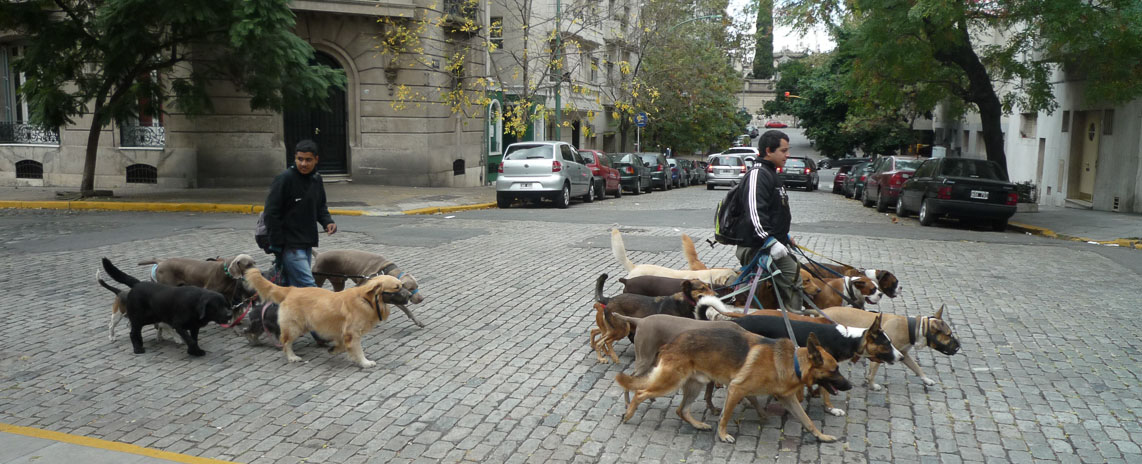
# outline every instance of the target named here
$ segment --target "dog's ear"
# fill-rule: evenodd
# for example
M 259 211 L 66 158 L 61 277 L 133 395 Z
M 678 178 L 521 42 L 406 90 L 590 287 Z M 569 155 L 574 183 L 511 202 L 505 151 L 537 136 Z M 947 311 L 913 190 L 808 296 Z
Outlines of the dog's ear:
M 882 331 L 882 314 L 878 314 L 871 325 L 867 330 L 865 334 L 866 337 L 873 338 L 877 333 Z
M 680 287 L 681 285 L 681 291 L 685 294 L 690 295 L 693 290 L 693 284 L 692 280 L 687 279 L 682 281 Z
M 824 366 L 824 361 L 823 356 L 821 355 L 819 342 L 815 333 L 810 333 L 807 342 L 807 350 L 810 363 L 814 366 Z
M 942 314 L 947 304 L 943 304 L 933 317 L 936 319 L 938 319 L 942 320 Z

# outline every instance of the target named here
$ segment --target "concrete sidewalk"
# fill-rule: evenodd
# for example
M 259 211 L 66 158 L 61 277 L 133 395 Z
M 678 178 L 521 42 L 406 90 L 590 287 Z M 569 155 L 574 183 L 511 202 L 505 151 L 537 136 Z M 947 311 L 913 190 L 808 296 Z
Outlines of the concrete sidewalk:
M 100 464 L 167 464 L 174 463 L 197 464 L 226 464 L 230 462 L 169 452 L 122 443 L 51 431 L 5 424 L 0 424 L 0 462 L 8 464 L 44 464 L 67 463 Z
M 52 187 L 0 187 L 0 208 L 83 209 L 149 211 L 183 211 L 249 213 L 260 211 L 269 187 L 253 187 L 193 189 L 122 188 L 113 190 L 113 197 L 74 200 L 56 195 L 58 191 L 75 191 L 75 189 Z M 351 182 L 325 182 L 328 206 L 333 214 L 378 216 L 402 214 L 429 214 L 471 209 L 490 208 L 495 206 L 495 191 L 493 186 L 453 188 L 434 188 L 355 184 Z
M 1091 242 L 1109 246 L 1118 246 L 1142 249 L 1142 215 L 1049 206 L 1039 206 L 1039 212 L 1017 213 L 1009 220 L 1009 228 L 1037 235 L 1076 241 Z

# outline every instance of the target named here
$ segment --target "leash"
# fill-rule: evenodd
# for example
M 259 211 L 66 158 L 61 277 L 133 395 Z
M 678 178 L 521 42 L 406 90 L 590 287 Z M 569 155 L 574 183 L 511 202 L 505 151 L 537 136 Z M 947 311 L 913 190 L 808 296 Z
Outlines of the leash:
M 799 244 L 795 246 L 796 249 L 803 250 L 802 254 L 804 257 L 804 251 L 808 251 L 808 252 L 821 257 L 839 265 L 856 269 L 861 269 L 854 266 L 849 265 L 814 251 L 806 247 L 804 247 Z M 810 259 L 812 263 L 819 264 L 814 261 Z M 807 255 L 805 259 L 809 259 Z
M 220 324 L 221 327 L 225 328 L 229 328 L 237 326 L 247 315 L 253 306 L 253 301 L 257 295 L 254 295 L 232 306 L 232 309 L 239 307 L 245 304 L 246 308 L 241 315 L 239 315 L 237 319 L 228 324 Z

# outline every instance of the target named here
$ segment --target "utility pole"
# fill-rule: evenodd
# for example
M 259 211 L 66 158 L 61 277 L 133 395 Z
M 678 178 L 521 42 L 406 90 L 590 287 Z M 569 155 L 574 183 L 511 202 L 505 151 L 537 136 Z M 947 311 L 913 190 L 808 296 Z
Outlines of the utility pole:
M 563 79 L 562 45 L 561 38 L 561 0 L 556 0 L 555 47 L 556 47 L 554 56 L 557 64 L 555 71 L 557 75 L 557 83 L 555 89 L 555 103 L 556 107 L 555 114 L 555 140 L 562 140 L 561 136 L 562 116 L 561 93 L 561 86 Z

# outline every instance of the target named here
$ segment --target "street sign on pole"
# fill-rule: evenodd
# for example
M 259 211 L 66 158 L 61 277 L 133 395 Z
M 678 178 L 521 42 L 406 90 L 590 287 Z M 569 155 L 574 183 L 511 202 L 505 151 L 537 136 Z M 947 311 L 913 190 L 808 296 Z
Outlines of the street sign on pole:
M 635 119 L 636 126 L 640 128 L 648 126 L 648 115 L 644 112 L 640 112 L 636 114 Z

